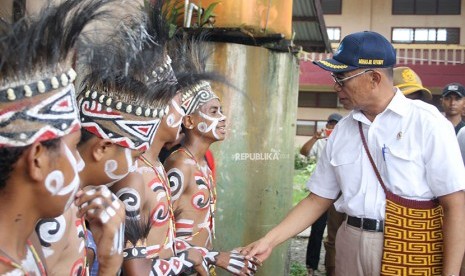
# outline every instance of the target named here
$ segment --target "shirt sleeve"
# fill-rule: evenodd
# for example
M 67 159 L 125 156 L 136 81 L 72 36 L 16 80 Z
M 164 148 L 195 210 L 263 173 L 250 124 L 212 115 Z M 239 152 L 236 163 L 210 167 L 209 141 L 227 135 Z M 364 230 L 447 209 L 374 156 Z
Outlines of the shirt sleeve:
M 457 136 L 458 141 L 462 157 L 464 163 L 465 165 L 465 127 L 462 127 Z
M 336 199 L 340 191 L 340 188 L 337 182 L 334 170 L 330 162 L 329 158 L 331 150 L 331 146 L 329 142 L 328 142 L 321 155 L 319 160 L 317 162 L 316 168 L 307 184 L 308 189 L 313 193 L 321 197 L 332 199 Z
M 424 146 L 424 158 L 426 166 L 426 179 L 431 190 L 436 197 L 446 195 L 461 190 L 465 190 L 465 170 L 463 161 L 455 132 L 451 123 L 444 118 L 440 118 L 431 122 L 431 133 L 427 134 L 426 142 Z

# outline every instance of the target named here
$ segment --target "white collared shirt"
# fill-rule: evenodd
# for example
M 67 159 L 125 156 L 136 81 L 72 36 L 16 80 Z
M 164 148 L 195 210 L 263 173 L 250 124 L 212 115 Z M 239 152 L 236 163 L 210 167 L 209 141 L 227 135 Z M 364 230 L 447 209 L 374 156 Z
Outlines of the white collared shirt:
M 465 189 L 465 170 L 453 126 L 435 107 L 418 100 L 407 99 L 398 89 L 388 107 L 371 122 L 360 111 L 354 110 L 337 124 L 318 163 L 315 171 L 307 184 L 310 191 L 324 198 L 335 199 L 341 190 L 343 195 L 335 202 L 336 209 L 351 216 L 379 219 L 384 219 L 385 210 L 385 194 L 377 179 L 363 146 L 358 127 L 358 121 L 362 122 L 363 129 L 371 154 L 387 188 L 392 192 L 406 198 L 421 200 L 427 200 Z
M 465 127 L 461 128 L 457 135 L 457 137 L 459 145 L 461 151 L 462 157 L 464 163 L 465 165 Z
M 309 149 L 308 157 L 313 158 L 314 158 L 318 161 L 324 151 L 327 141 L 328 138 L 321 138 L 323 139 L 318 139 L 310 150 Z

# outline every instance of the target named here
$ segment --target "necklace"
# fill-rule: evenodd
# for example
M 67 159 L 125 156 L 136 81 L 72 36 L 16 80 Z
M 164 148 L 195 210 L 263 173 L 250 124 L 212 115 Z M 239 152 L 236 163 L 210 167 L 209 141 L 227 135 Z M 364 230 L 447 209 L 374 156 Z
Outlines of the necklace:
M 169 226 L 167 230 L 167 231 L 163 247 L 167 244 L 168 244 L 170 235 L 170 231 L 175 232 L 174 213 L 171 198 L 171 191 L 168 185 L 168 177 L 164 169 L 162 170 L 163 174 L 161 174 L 159 170 L 148 160 L 143 156 L 138 157 L 142 161 L 154 171 L 161 182 L 166 194 L 167 200 L 170 219 Z M 160 161 L 157 162 L 161 165 Z
M 2 262 L 17 269 L 21 270 L 24 274 L 24 275 L 28 276 L 29 274 L 20 264 L 11 257 L 4 251 L 0 249 L 1 253 L 2 253 L 6 256 L 0 256 L 0 262 Z M 41 274 L 39 274 L 43 276 L 47 275 L 45 271 L 45 269 L 40 258 L 37 253 L 37 252 L 31 242 L 29 240 L 27 241 L 26 250 L 28 253 L 29 249 L 32 252 L 36 265 L 39 269 Z
M 207 165 L 207 170 L 204 172 L 195 158 L 195 157 L 186 146 L 184 146 L 180 148 L 176 151 L 182 151 L 192 159 L 195 163 L 197 168 L 205 179 L 206 180 L 206 184 L 209 192 L 210 198 L 210 203 L 209 207 L 210 215 L 209 222 L 210 226 L 209 227 L 212 232 L 214 238 L 215 236 L 214 232 L 215 226 L 214 216 L 216 209 L 216 188 L 212 177 L 210 173 L 209 175 L 207 171 L 209 169 Z M 192 235 L 192 237 L 198 234 L 201 230 L 198 231 L 198 232 Z

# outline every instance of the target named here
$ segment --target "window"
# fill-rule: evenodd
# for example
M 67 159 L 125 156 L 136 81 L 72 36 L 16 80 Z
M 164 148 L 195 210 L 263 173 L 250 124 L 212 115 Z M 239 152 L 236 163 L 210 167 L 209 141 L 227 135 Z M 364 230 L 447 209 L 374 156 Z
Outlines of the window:
M 461 15 L 461 0 L 393 0 L 392 9 L 392 14 L 397 15 Z
M 321 130 L 321 129 L 325 128 L 327 121 L 307 120 L 297 120 L 296 129 L 296 135 L 301 136 L 313 136 L 317 130 Z
M 342 14 L 342 0 L 321 0 L 322 7 L 324 15 L 325 14 Z
M 421 27 L 417 28 L 392 28 L 392 43 L 414 43 L 437 44 L 459 44 L 460 40 L 460 28 L 428 28 Z
M 298 101 L 298 107 L 316 107 L 329 108 L 333 108 L 337 107 L 337 101 L 338 103 L 337 95 L 336 93 L 320 92 L 299 92 Z
M 327 31 L 328 37 L 331 43 L 332 42 L 340 42 L 341 38 L 341 28 L 339 27 L 327 27 Z

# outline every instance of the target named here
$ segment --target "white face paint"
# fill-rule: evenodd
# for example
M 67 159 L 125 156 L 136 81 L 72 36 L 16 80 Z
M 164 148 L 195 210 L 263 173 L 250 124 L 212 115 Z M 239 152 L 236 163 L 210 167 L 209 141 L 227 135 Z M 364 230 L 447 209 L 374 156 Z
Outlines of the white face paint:
M 77 161 L 73 154 L 65 143 L 63 143 L 65 154 L 72 168 L 74 173 L 73 180 L 67 185 L 63 182 L 65 181 L 63 172 L 59 170 L 54 170 L 46 177 L 45 182 L 45 186 L 50 193 L 57 196 L 62 196 L 70 194 L 67 202 L 63 210 L 67 210 L 72 203 L 77 192 L 79 188 L 80 183 L 79 172 L 83 170 L 85 166 L 83 159 L 79 155 L 79 161 Z
M 203 133 L 207 133 L 211 131 L 214 137 L 219 140 L 220 138 L 217 132 L 217 127 L 220 121 L 226 120 L 226 117 L 220 112 L 217 113 L 221 116 L 219 118 L 215 118 L 207 115 L 200 111 L 199 110 L 199 115 L 203 118 L 207 120 L 212 122 L 209 126 L 204 122 L 200 122 L 197 127 L 199 131 Z
M 175 110 L 172 112 L 174 112 L 178 113 L 180 117 L 179 121 L 175 122 L 175 118 L 177 117 L 175 113 L 172 113 L 170 112 L 167 116 L 166 122 L 169 127 L 174 128 L 178 128 L 178 130 L 176 140 L 179 138 L 179 135 L 181 127 L 182 120 L 185 115 L 185 113 L 184 111 L 178 104 L 174 99 L 171 100 L 171 104 L 174 108 L 169 110 L 172 111 L 173 109 Z
M 104 185 L 108 187 L 110 187 L 115 183 L 125 177 L 130 173 L 136 171 L 137 167 L 137 161 L 133 161 L 131 154 L 131 150 L 127 148 L 124 149 L 125 153 L 125 157 L 127 168 L 127 172 L 126 172 L 122 174 L 116 174 L 115 172 L 118 168 L 119 166 L 117 161 L 112 159 L 106 161 L 104 170 L 106 174 L 109 178 L 114 180 Z

